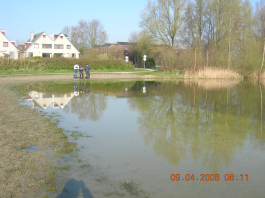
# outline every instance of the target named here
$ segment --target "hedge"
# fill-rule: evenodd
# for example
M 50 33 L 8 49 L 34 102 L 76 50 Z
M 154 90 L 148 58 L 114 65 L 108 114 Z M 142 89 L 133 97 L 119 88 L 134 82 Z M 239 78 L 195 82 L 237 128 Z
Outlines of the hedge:
M 92 70 L 107 69 L 115 69 L 119 70 L 130 69 L 134 69 L 134 66 L 130 63 L 126 62 L 122 60 L 104 60 L 92 59 L 84 58 L 76 59 L 68 58 L 64 58 L 58 57 L 60 58 L 37 58 L 39 59 L 29 58 L 17 60 L 12 60 L 1 58 L 0 61 L 0 70 L 46 70 L 51 69 L 56 70 L 67 69 L 72 70 L 75 64 L 82 64 L 84 67 L 87 63 L 90 66 Z

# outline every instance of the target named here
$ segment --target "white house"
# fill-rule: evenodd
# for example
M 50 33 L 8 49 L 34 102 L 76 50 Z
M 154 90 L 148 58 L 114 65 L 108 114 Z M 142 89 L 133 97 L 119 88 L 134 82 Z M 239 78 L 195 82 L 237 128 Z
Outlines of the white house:
M 19 46 L 20 51 L 20 56 L 23 57 L 33 57 L 37 56 L 46 57 L 52 57 L 56 56 L 74 58 L 79 58 L 79 53 L 81 53 L 77 50 L 63 33 L 55 34 L 48 35 L 46 32 L 42 32 L 34 35 L 34 33 L 30 31 L 30 39 L 24 44 Z
M 19 51 L 15 46 L 15 41 L 9 41 L 9 40 L 5 35 L 5 30 L 1 29 L 0 30 L 0 57 L 6 57 L 12 59 L 18 59 L 18 51 Z

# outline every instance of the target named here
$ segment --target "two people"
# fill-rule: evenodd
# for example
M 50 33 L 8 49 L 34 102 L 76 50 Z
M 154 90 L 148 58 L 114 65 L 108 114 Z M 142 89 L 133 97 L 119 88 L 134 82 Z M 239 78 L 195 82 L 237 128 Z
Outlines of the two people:
M 85 68 L 84 67 L 80 64 L 81 65 L 76 64 L 75 66 L 74 64 L 74 79 L 77 79 L 77 73 L 79 69 L 80 79 L 83 79 L 84 77 L 83 70 L 85 69 L 85 70 L 86 74 L 86 79 L 89 79 L 90 77 L 90 72 L 91 68 L 87 65 L 89 64 L 86 64 Z

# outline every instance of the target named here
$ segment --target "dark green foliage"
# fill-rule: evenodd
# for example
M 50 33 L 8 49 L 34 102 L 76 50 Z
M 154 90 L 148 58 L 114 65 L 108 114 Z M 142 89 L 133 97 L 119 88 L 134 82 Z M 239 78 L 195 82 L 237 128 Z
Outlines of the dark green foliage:
M 77 59 L 63 58 L 60 57 L 56 58 L 51 58 L 31 57 L 33 58 L 29 58 L 18 60 L 0 59 L 0 70 L 26 70 L 24 69 L 31 70 L 50 70 L 48 69 L 55 70 L 68 69 L 73 69 L 74 65 L 77 64 L 82 64 L 84 67 L 87 63 L 91 68 L 92 70 L 105 69 L 117 69 L 121 70 L 128 69 L 134 69 L 134 66 L 132 64 L 124 62 L 123 60 L 100 60 L 84 58 Z

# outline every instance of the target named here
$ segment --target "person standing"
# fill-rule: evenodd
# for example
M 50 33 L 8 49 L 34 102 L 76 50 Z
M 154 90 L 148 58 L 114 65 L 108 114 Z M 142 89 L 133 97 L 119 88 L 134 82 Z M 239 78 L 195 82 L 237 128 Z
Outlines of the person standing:
M 86 64 L 85 69 L 86 75 L 86 79 L 89 79 L 90 77 L 90 72 L 91 68 L 87 65 L 89 64 Z
M 80 79 L 83 79 L 84 77 L 83 72 L 84 68 L 80 63 L 79 69 Z
M 74 66 L 74 79 L 77 79 L 77 74 L 79 67 L 79 65 L 77 64 L 75 65 Z

